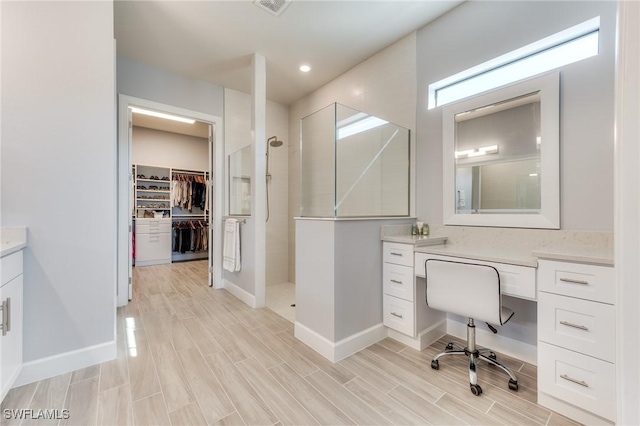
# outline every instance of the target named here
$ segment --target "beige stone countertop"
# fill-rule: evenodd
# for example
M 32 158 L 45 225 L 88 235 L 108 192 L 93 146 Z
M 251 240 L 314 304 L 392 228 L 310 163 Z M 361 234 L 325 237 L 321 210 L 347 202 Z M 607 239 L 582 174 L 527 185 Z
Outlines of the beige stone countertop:
M 614 266 L 614 253 L 612 248 L 594 247 L 544 247 L 534 250 L 532 254 L 540 259 L 574 262 L 587 263 L 608 266 Z
M 519 251 L 512 248 L 508 249 L 503 249 L 488 247 L 481 247 L 443 244 L 445 245 L 438 245 L 421 247 L 417 247 L 414 251 L 417 253 L 423 253 L 477 260 L 491 262 L 502 263 L 536 268 L 538 264 L 537 259 L 530 251 Z
M 26 247 L 27 240 L 26 233 L 26 227 L 9 227 L 0 229 L 0 258 L 21 250 Z
M 414 245 L 416 247 L 428 246 L 433 245 L 441 245 L 445 243 L 447 239 L 446 237 L 435 237 L 416 235 L 418 236 L 406 235 L 386 235 L 381 237 L 381 240 L 387 242 L 391 242 Z

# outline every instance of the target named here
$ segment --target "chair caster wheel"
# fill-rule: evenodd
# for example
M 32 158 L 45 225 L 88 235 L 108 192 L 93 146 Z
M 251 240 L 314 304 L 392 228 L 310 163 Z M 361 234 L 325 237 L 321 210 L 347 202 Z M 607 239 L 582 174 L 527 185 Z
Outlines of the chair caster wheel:
M 431 368 L 435 370 L 438 370 L 439 368 L 439 361 L 437 360 L 432 360 L 431 364 Z
M 482 388 L 478 385 L 471 384 L 470 387 L 471 391 L 473 395 L 478 396 L 481 394 L 482 394 Z
M 452 350 L 453 348 L 453 343 L 448 343 L 446 346 L 445 350 Z
M 518 382 L 511 379 L 510 378 L 508 385 L 509 389 L 517 392 L 519 388 L 518 383 Z

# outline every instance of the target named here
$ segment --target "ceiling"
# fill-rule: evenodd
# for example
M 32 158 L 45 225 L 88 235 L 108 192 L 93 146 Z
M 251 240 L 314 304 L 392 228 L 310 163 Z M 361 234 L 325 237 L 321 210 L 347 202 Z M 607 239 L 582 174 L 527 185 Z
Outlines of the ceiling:
M 190 78 L 201 80 L 247 93 L 251 92 L 251 58 L 254 53 L 262 54 L 266 59 L 267 73 L 267 99 L 289 105 L 337 77 L 391 44 L 457 6 L 462 0 L 438 1 L 421 0 L 407 1 L 377 1 L 355 0 L 329 1 L 293 0 L 280 16 L 274 16 L 258 7 L 251 0 L 219 1 L 135 1 L 119 0 L 114 2 L 115 33 L 118 55 L 175 72 Z M 298 70 L 303 62 L 312 66 L 311 72 L 305 74 Z

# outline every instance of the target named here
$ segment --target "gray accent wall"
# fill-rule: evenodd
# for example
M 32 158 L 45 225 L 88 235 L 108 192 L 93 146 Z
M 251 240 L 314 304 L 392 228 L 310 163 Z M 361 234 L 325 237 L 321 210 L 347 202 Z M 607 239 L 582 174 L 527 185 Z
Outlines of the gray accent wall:
M 28 226 L 27 247 L 24 252 L 24 362 L 29 362 L 115 341 L 116 247 L 116 174 L 115 97 L 115 62 L 113 32 L 113 3 L 105 2 L 2 2 L 1 38 L 2 42 L 2 69 L 1 226 Z
M 601 16 L 600 47 L 599 55 L 561 68 L 560 116 L 561 174 L 561 229 L 613 231 L 614 99 L 614 88 L 616 1 L 571 2 L 519 1 L 471 2 L 463 4 L 417 32 L 417 85 L 418 89 L 416 134 L 417 148 L 416 204 L 418 217 L 430 223 L 439 224 L 443 223 L 442 210 L 442 119 L 441 108 L 427 109 L 429 84 L 509 52 L 597 16 Z

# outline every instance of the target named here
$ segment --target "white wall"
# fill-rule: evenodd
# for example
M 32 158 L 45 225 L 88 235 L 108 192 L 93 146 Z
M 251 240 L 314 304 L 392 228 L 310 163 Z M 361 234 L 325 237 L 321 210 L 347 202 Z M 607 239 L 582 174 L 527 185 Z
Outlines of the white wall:
M 269 188 L 270 206 L 270 218 L 266 225 L 266 284 L 271 285 L 287 282 L 289 265 L 288 250 L 288 107 L 267 100 L 266 109 L 266 128 L 268 137 L 275 136 L 284 143 L 281 147 L 269 148 L 270 163 L 269 171 L 272 176 Z M 251 144 L 251 95 L 226 88 L 224 92 L 225 124 L 225 155 L 227 156 Z M 242 263 L 242 271 L 235 273 L 224 271 L 225 278 L 255 296 L 253 269 L 253 217 L 248 217 L 246 225 L 241 225 Z M 261 177 L 261 182 L 266 181 Z
M 118 55 L 117 62 L 117 83 L 118 93 L 187 109 L 215 116 L 222 117 L 224 113 L 223 96 L 223 88 L 203 81 L 195 80 L 176 74 L 161 68 L 153 67 Z
M 600 55 L 561 68 L 560 118 L 561 174 L 561 228 L 566 229 L 613 231 L 613 156 L 615 31 L 616 27 L 616 3 L 607 1 L 566 2 L 503 1 L 499 2 L 466 2 L 417 32 L 417 76 L 418 80 L 417 125 L 417 214 L 429 223 L 442 224 L 442 119 L 441 108 L 427 110 L 427 90 L 429 84 L 597 16 L 601 16 Z
M 2 2 L 2 172 L 2 226 L 26 225 L 28 229 L 28 246 L 25 251 L 24 322 L 24 360 L 28 362 L 114 341 L 116 270 L 116 165 L 113 2 Z M 82 366 L 67 365 L 71 370 Z
M 207 171 L 209 167 L 209 148 L 207 139 L 152 129 L 134 126 L 133 130 L 132 151 L 132 163 L 202 171 Z
M 295 222 L 292 218 L 300 215 L 300 120 L 334 102 L 362 111 L 407 128 L 411 130 L 411 144 L 414 145 L 414 133 L 416 117 L 416 34 L 412 33 L 363 62 L 331 82 L 290 106 L 289 122 L 289 193 L 289 278 L 292 282 L 295 278 Z

